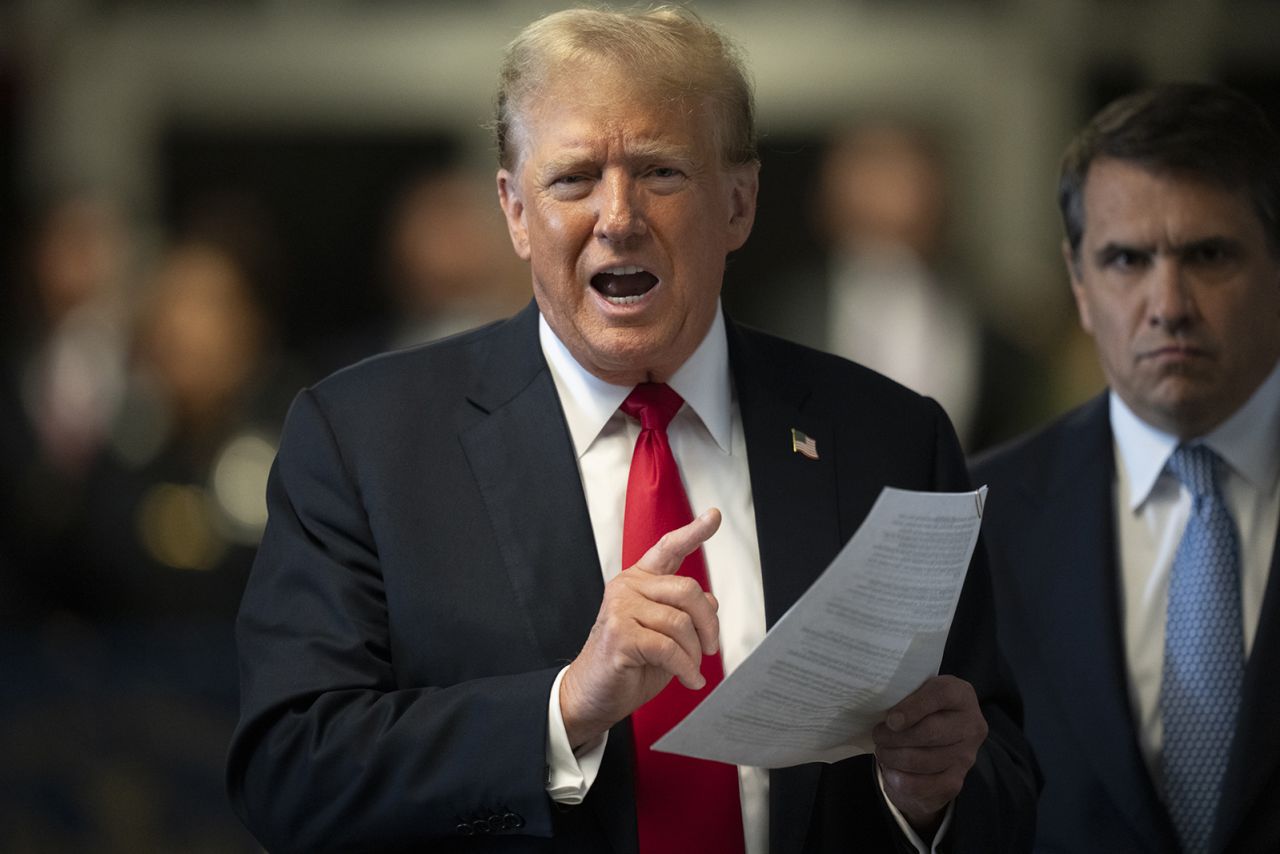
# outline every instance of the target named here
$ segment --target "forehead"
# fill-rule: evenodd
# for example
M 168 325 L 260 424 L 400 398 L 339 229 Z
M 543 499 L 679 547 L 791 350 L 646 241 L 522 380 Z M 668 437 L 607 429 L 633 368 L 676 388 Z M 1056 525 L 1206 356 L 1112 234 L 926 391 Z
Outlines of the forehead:
M 575 149 L 585 150 L 618 143 L 625 144 L 630 153 L 655 148 L 707 149 L 717 143 L 709 99 L 670 92 L 660 85 L 637 83 L 635 74 L 596 63 L 569 67 L 547 75 L 516 106 L 514 111 L 516 138 L 521 162 L 530 156 L 543 157 L 556 150 Z
M 1227 189 L 1197 176 L 1150 170 L 1137 163 L 1105 157 L 1095 162 L 1089 169 L 1084 186 L 1084 239 L 1093 244 L 1116 240 L 1166 241 L 1181 242 L 1214 236 L 1229 237 L 1244 241 L 1264 239 L 1265 233 L 1246 192 Z

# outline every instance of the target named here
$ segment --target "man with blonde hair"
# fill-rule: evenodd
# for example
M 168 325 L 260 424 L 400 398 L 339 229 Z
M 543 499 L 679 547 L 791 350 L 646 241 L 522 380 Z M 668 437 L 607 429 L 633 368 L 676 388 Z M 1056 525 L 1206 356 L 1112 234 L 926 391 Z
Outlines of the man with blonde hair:
M 853 364 L 733 325 L 719 308 L 726 256 L 746 241 L 754 218 L 758 174 L 751 90 L 733 49 L 717 31 L 682 9 L 635 13 L 564 11 L 532 24 L 508 48 L 498 96 L 499 197 L 516 253 L 530 264 L 534 303 L 512 319 L 437 344 L 365 362 L 302 392 L 290 416 L 268 494 L 272 517 L 239 618 L 243 708 L 227 774 L 236 809 L 272 851 L 333 849 L 766 854 L 774 851 L 1020 851 L 1033 825 L 1034 770 L 1018 729 L 1018 701 L 997 660 L 986 570 L 980 559 L 971 567 L 941 668 L 876 727 L 876 756 L 768 771 L 662 754 L 649 746 L 744 658 L 856 530 L 883 486 L 953 491 L 968 486 L 956 438 L 939 406 Z

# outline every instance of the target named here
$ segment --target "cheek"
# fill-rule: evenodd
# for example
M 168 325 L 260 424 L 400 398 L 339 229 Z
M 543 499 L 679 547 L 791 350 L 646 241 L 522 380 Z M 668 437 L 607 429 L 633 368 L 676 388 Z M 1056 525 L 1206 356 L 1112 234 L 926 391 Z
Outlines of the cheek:
M 1280 295 L 1259 295 L 1231 308 L 1228 316 L 1222 317 L 1216 325 L 1216 330 L 1223 345 L 1241 351 L 1249 350 L 1251 357 L 1269 362 L 1280 356 Z

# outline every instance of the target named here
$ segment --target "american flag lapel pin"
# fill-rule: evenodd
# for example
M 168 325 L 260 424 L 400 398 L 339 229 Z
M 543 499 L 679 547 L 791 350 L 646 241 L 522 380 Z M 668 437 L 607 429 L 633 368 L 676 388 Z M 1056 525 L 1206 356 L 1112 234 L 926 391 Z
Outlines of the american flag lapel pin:
M 819 455 L 817 449 L 815 439 L 792 427 L 791 431 L 792 451 L 813 460 L 819 459 Z

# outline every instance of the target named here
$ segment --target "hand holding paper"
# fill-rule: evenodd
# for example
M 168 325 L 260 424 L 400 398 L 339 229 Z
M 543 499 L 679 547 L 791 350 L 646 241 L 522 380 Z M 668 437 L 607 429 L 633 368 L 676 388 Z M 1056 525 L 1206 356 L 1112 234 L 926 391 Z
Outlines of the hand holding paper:
M 920 688 L 926 703 L 935 695 L 925 681 L 936 675 L 980 525 L 984 490 L 967 493 L 924 493 L 885 488 L 861 527 L 811 589 L 778 621 L 755 651 L 679 724 L 654 744 L 654 749 L 745 765 L 780 767 L 815 761 L 832 762 L 876 749 L 872 731 L 888 713 Z M 919 715 L 927 734 L 940 720 L 963 720 L 967 746 L 976 730 L 968 704 L 944 697 L 936 708 Z M 911 786 L 903 779 L 903 802 L 907 802 Z M 911 751 L 919 744 L 893 745 Z
M 889 710 L 884 722 L 875 727 L 872 734 L 887 796 L 922 835 L 932 835 L 946 807 L 959 793 L 989 729 L 970 683 L 953 676 L 934 676 Z

